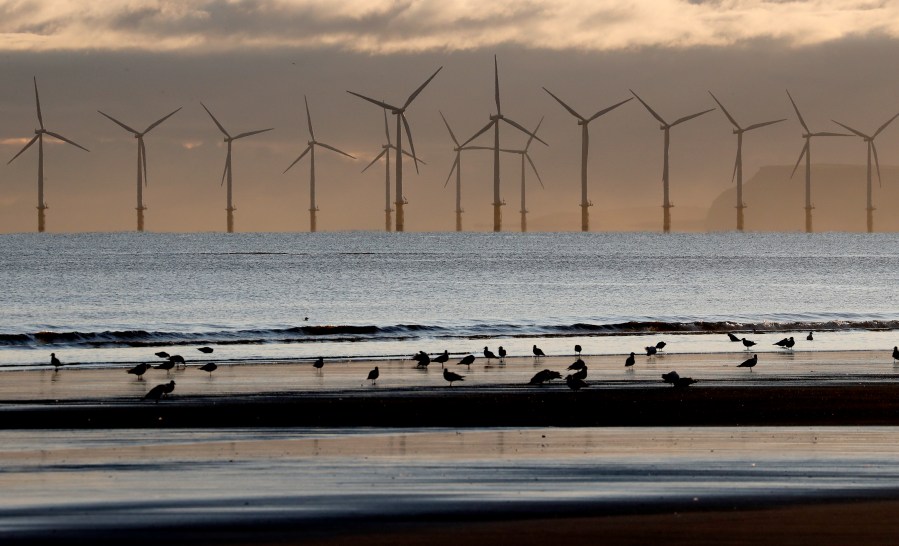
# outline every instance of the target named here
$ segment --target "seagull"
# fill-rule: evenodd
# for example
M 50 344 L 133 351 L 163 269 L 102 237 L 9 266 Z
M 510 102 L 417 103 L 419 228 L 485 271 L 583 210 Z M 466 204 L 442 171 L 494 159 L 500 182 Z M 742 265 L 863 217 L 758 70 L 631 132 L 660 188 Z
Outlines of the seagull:
M 686 388 L 695 383 L 697 383 L 697 381 L 691 378 L 687 377 L 678 377 L 673 383 L 674 388 L 678 389 L 682 389 Z
M 171 370 L 175 365 L 174 361 L 170 358 L 170 359 L 162 362 L 158 365 L 153 367 L 155 368 L 153 369 Z
M 427 354 L 423 351 L 419 351 L 419 352 L 415 354 L 412 358 L 412 360 L 414 360 L 420 363 L 423 359 L 427 358 L 429 362 L 430 360 Z
M 535 358 L 537 358 L 545 356 L 545 353 L 539 348 L 535 345 L 533 345 L 532 351 L 534 355 Z
M 167 358 L 170 356 L 169 353 L 168 353 L 164 351 L 159 351 L 161 352 L 156 352 L 155 355 L 156 356 L 160 358 Z
M 544 369 L 533 376 L 529 383 L 531 385 L 541 385 L 546 382 L 550 381 L 554 379 L 561 379 L 561 374 L 552 370 Z
M 659 341 L 655 346 L 655 347 L 658 351 L 662 351 L 667 344 L 667 343 L 663 341 Z
M 459 361 L 458 365 L 465 365 L 469 367 L 470 370 L 470 366 L 475 360 L 475 359 L 474 355 L 470 354 L 464 357 Z
M 172 355 L 168 358 L 171 363 L 186 366 L 186 363 L 184 358 L 180 355 Z
M 173 391 L 175 386 L 175 381 L 171 381 L 166 384 L 160 384 L 152 388 L 142 399 L 154 399 L 157 404 L 161 398 L 165 396 Z
M 727 334 L 731 342 L 739 342 L 742 340 L 732 333 L 728 332 Z
M 787 349 L 791 348 L 795 343 L 792 336 L 789 338 L 785 338 L 773 344 L 782 348 Z
M 63 366 L 62 362 L 56 357 L 55 353 L 51 353 L 51 359 L 50 364 L 54 366 L 55 369 L 58 369 L 59 367 Z
M 443 376 L 445 380 L 449 382 L 451 387 L 454 381 L 464 381 L 464 376 L 458 374 L 450 371 L 448 369 L 444 368 L 443 372 Z
M 892 356 L 894 360 L 899 360 L 899 347 L 896 346 L 895 345 L 892 354 Z
M 491 359 L 494 359 L 498 357 L 492 352 L 487 348 L 489 347 L 485 347 L 483 353 L 484 351 L 484 355 L 488 360 L 488 364 Z
M 581 359 L 579 358 L 572 364 L 566 369 L 571 370 L 577 370 L 584 369 L 586 366 L 585 362 Z
M 572 390 L 577 391 L 587 386 L 587 383 L 581 379 L 576 378 L 571 375 L 569 375 L 565 378 L 567 386 Z
M 794 347 L 795 343 L 795 342 L 793 337 L 790 337 L 788 342 L 786 346 L 786 349 L 790 349 L 790 350 Z
M 672 371 L 661 375 L 664 382 L 667 383 L 676 384 L 677 380 L 681 377 L 679 375 L 676 371 Z
M 501 362 L 504 362 L 505 356 L 506 358 L 507 352 L 503 346 L 499 346 L 498 350 L 498 354 L 500 358 Z
M 423 352 L 419 354 L 418 363 L 415 368 L 426 368 L 430 365 L 431 360 L 428 354 Z
M 625 367 L 629 367 L 634 365 L 635 363 L 635 353 L 631 352 L 629 357 L 626 359 L 625 363 Z
M 211 362 L 205 364 L 199 368 L 202 371 L 208 372 L 209 373 L 211 378 L 211 376 L 212 372 L 216 370 L 218 367 L 215 363 Z
M 755 354 L 752 358 L 748 359 L 739 365 L 737 366 L 740 367 L 748 367 L 752 372 L 752 368 L 756 365 L 758 361 L 757 354 Z
M 206 346 L 205 346 L 197 349 L 197 350 L 201 352 L 201 353 L 208 354 L 212 353 L 214 350 L 213 348 Z
M 582 351 L 582 349 L 581 345 L 577 344 L 576 344 L 574 348 L 575 351 L 579 358 Z
M 372 385 L 374 385 L 376 381 L 379 376 L 379 369 L 376 365 L 376 367 L 368 373 L 367 380 L 370 380 Z
M 579 370 L 573 374 L 572 375 L 573 379 L 583 380 L 586 378 L 588 369 L 585 365 L 584 367 Z
M 128 374 L 132 374 L 137 376 L 138 380 L 142 380 L 142 377 L 147 370 L 152 368 L 152 365 L 145 363 L 140 363 L 127 371 Z
M 441 368 L 449 359 L 449 355 L 447 350 L 445 350 L 444 353 L 432 359 L 433 362 L 441 364 Z
M 741 338 L 742 343 L 746 349 L 747 350 L 751 347 L 757 344 L 756 343 L 756 342 L 751 341 L 746 339 L 747 338 Z
M 658 350 L 655 346 L 649 346 L 645 348 L 647 356 L 652 356 L 656 355 Z
M 324 367 L 324 362 L 323 357 L 317 357 L 319 358 L 315 360 L 313 364 L 312 364 L 314 368 L 320 370 Z
M 809 341 L 813 341 L 814 339 L 813 334 L 814 333 L 810 331 L 807 337 L 805 338 Z

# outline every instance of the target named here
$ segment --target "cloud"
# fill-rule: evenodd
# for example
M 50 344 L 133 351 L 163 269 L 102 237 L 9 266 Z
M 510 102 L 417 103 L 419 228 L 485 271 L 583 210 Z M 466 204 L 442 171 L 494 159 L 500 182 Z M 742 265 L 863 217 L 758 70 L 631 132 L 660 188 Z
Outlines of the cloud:
M 894 0 L 640 0 L 496 0 L 489 2 L 470 0 L 197 0 L 116 0 L 86 3 L 79 0 L 0 0 L 0 51 L 93 50 L 210 51 L 286 48 L 329 48 L 372 54 L 468 50 L 510 45 L 557 50 L 606 51 L 645 47 L 727 46 L 755 40 L 775 40 L 795 47 L 873 35 L 899 38 L 899 4 Z

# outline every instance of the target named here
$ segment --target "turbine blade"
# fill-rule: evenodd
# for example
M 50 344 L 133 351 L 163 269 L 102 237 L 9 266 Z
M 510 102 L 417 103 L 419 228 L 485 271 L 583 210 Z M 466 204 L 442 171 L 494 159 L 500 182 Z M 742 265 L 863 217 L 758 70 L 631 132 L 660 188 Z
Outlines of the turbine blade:
M 9 164 L 13 161 L 23 153 L 31 146 L 36 142 L 41 135 L 35 135 L 13 158 L 9 160 L 7 164 Z
M 821 132 L 817 133 L 811 133 L 810 136 L 815 137 L 821 136 L 830 137 L 831 137 L 854 136 L 848 134 L 842 133 L 824 132 Z
M 379 106 L 392 112 L 400 109 L 399 108 L 378 100 L 370 98 L 355 92 L 351 91 L 347 91 L 348 93 L 363 99 Z
M 514 127 L 527 134 L 538 141 L 547 146 L 550 146 L 539 137 L 532 133 L 526 129 L 521 125 L 513 120 L 503 117 L 505 118 L 500 118 Z
M 228 133 L 215 117 L 207 107 L 201 102 L 201 105 L 207 112 L 221 132 L 227 137 L 230 138 L 230 136 Z
M 495 73 L 495 99 L 497 110 L 497 115 L 501 115 L 500 96 L 499 86 L 498 69 L 498 64 L 497 57 L 498 56 L 494 55 Z
M 416 162 L 421 164 L 426 165 L 427 163 L 418 157 L 411 154 L 408 151 L 404 150 L 401 152 L 406 156 L 412 158 Z
M 630 101 L 634 99 L 632 97 L 625 100 L 619 102 L 611 106 L 601 110 L 597 112 L 592 116 L 585 121 L 589 122 L 609 112 Z
M 876 138 L 888 125 L 898 117 L 899 117 L 899 113 L 895 115 L 886 122 L 881 126 L 877 130 L 872 137 L 872 138 Z
M 804 157 L 807 152 L 808 154 L 809 144 L 809 140 L 806 140 L 806 142 L 795 165 L 790 177 L 792 179 L 795 174 L 797 170 L 799 165 Z
M 439 113 L 456 147 L 459 147 L 459 143 L 456 137 L 442 112 L 443 111 L 439 111 Z
M 310 136 L 313 141 L 315 140 L 312 122 L 307 99 L 304 94 L 304 101 L 305 105 L 306 113 L 308 128 Z
M 387 109 L 382 109 L 384 116 L 384 120 L 385 136 L 389 147 L 392 143 L 391 142 L 389 129 L 388 120 Z
M 286 169 L 281 173 L 284 174 L 288 171 L 297 163 L 312 149 L 312 145 L 311 144 L 306 147 L 306 148 Z
M 874 144 L 873 139 L 870 143 L 873 152 L 878 178 L 878 183 L 879 187 L 882 187 L 881 172 L 880 173 L 879 160 L 878 155 L 875 143 Z
M 863 133 L 852 128 L 835 120 L 831 120 L 835 123 L 850 131 L 851 132 L 860 137 L 866 139 L 869 137 Z
M 497 122 L 497 120 L 492 120 L 480 130 L 462 144 L 463 148 L 467 144 L 475 139 L 485 132 L 493 126 L 493 124 Z
M 543 87 L 544 92 L 545 91 L 553 98 L 572 115 L 582 121 L 586 121 L 585 118 L 578 113 L 572 108 L 545 87 Z
M 400 113 L 403 124 L 409 143 L 410 150 L 413 157 L 417 159 L 415 152 L 414 146 L 414 142 L 412 138 L 410 127 L 404 113 Z M 414 163 L 417 175 L 419 173 L 418 164 L 417 160 Z
M 124 129 L 134 134 L 138 134 L 138 132 L 132 128 L 122 122 L 103 112 L 97 109 L 98 113 L 99 113 L 115 123 Z
M 231 160 L 231 147 L 229 142 L 228 150 L 226 158 L 225 165 L 223 172 L 222 180 L 220 186 L 224 183 L 226 176 L 230 170 Z
M 77 147 L 85 151 L 89 151 L 88 149 L 61 135 L 57 133 L 46 131 L 46 134 Z
M 455 170 L 455 169 L 459 168 L 460 158 L 461 153 L 457 153 L 456 157 L 450 170 L 444 185 L 444 189 L 450 180 Z
M 663 125 L 668 126 L 668 123 L 657 113 L 638 95 L 631 89 L 629 89 L 632 94 L 638 99 L 655 119 L 656 119 Z
M 441 71 L 443 67 L 441 66 L 422 84 L 412 93 L 403 105 L 402 110 L 405 110 L 414 100 L 422 91 L 434 78 Z
M 146 148 L 142 137 L 139 140 L 139 148 L 141 156 L 141 161 L 145 186 L 148 187 L 147 164 L 147 159 Z
M 782 122 L 786 120 L 786 118 L 781 119 L 768 121 L 751 125 L 746 128 L 745 131 L 748 131 L 766 126 Z
M 675 121 L 671 126 L 672 127 L 700 116 L 715 110 L 714 108 L 703 111 L 683 117 Z
M 790 90 L 786 90 L 790 101 L 797 115 L 798 119 L 800 123 L 807 133 L 811 133 L 795 102 L 789 91 Z
M 721 109 L 731 123 L 738 129 L 743 129 L 740 126 L 723 105 L 711 91 L 708 91 L 711 96 Z
M 530 156 L 526 151 L 524 155 L 531 167 L 534 173 L 537 177 L 540 184 L 543 189 L 545 189 L 545 187 L 535 165 Z
M 384 148 L 361 172 L 362 173 L 363 173 L 374 164 L 389 151 L 389 148 Z
M 468 150 L 493 150 L 493 148 L 492 147 L 484 146 L 467 146 L 469 147 L 464 147 L 461 149 Z
M 146 134 L 169 118 L 182 109 L 182 107 L 177 108 L 177 109 L 165 116 L 153 123 L 145 129 L 144 134 Z
M 732 175 L 732 183 L 734 183 L 739 163 L 740 157 L 739 150 L 738 153 L 736 157 L 735 158 L 734 167 Z
M 266 128 L 268 129 L 257 130 L 241 133 L 236 136 L 231 140 L 235 140 L 254 135 L 266 132 L 273 130 L 273 128 Z
M 541 118 L 533 132 L 533 133 L 528 139 L 524 148 L 525 153 L 529 148 L 529 147 L 536 135 L 544 120 L 544 117 L 541 117 Z
M 36 77 L 33 77 L 35 94 L 36 102 L 36 110 L 39 123 L 41 129 L 44 129 L 44 125 L 42 117 L 42 113 L 40 103 L 38 89 L 36 81 Z
M 316 144 L 320 146 L 333 151 L 339 153 L 352 159 L 356 159 L 357 158 L 353 156 L 334 147 L 324 143 L 320 142 L 316 142 Z

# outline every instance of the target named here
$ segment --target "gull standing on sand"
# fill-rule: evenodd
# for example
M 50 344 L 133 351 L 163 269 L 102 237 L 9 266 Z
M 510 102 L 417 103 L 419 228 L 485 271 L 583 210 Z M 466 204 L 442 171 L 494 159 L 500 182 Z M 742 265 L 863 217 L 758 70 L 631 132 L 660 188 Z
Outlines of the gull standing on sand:
M 751 358 L 738 365 L 738 367 L 748 367 L 752 373 L 752 368 L 756 366 L 758 359 L 757 354 L 756 354 Z
M 575 379 L 584 380 L 587 376 L 588 368 L 585 366 L 571 375 Z
M 568 375 L 565 379 L 567 385 L 571 390 L 576 391 L 580 390 L 582 388 L 587 387 L 587 383 L 581 379 L 576 378 L 572 375 Z
M 635 353 L 631 351 L 630 356 L 628 356 L 625 362 L 625 367 L 630 367 L 634 365 L 635 363 Z
M 145 363 L 140 363 L 127 371 L 128 374 L 136 375 L 138 380 L 143 380 L 142 376 L 147 372 L 146 371 L 152 368 L 152 365 Z
M 488 366 L 489 364 L 491 359 L 496 359 L 497 357 L 496 355 L 485 346 L 483 351 L 484 357 L 488 359 Z
M 674 380 L 673 384 L 674 388 L 679 389 L 684 389 L 697 382 L 698 381 L 688 377 L 679 377 Z
M 62 362 L 56 357 L 55 353 L 51 353 L 51 359 L 50 364 L 53 365 L 57 371 L 59 367 L 63 366 Z
M 657 350 L 658 351 L 662 351 L 665 347 L 668 344 L 662 340 L 655 345 L 655 347 Z
M 661 375 L 662 379 L 666 383 L 676 384 L 677 380 L 681 377 L 679 375 L 676 371 L 672 371 Z
M 157 405 L 161 397 L 166 397 L 169 393 L 173 392 L 175 385 L 175 381 L 171 381 L 166 384 L 160 384 L 152 388 L 142 399 L 154 399 Z
M 474 355 L 470 354 L 464 357 L 459 361 L 457 365 L 465 365 L 469 367 L 470 370 L 470 366 L 475 360 L 475 359 Z
M 506 358 L 507 352 L 503 346 L 499 346 L 498 349 L 498 353 L 501 362 L 504 362 L 505 356 Z
M 367 380 L 370 380 L 372 385 L 374 385 L 379 376 L 379 369 L 377 365 L 375 368 L 368 373 Z
M 749 348 L 757 344 L 756 343 L 756 342 L 751 341 L 746 339 L 747 338 L 741 338 L 741 341 L 745 348 L 745 350 L 749 350 Z
M 582 350 L 582 348 L 580 344 L 576 344 L 574 347 L 574 349 L 578 357 L 580 357 Z
M 730 341 L 733 342 L 739 342 L 742 340 L 732 333 L 728 332 L 727 335 Z
M 814 339 L 813 334 L 814 333 L 810 331 L 807 337 L 805 338 L 809 341 L 813 341 Z
M 899 347 L 896 346 L 895 345 L 892 354 L 892 356 L 894 360 L 899 360 Z
M 785 338 L 773 344 L 780 347 L 784 349 L 791 349 L 795 344 L 794 337 Z
M 318 357 L 314 362 L 312 365 L 315 369 L 320 370 L 324 367 L 324 362 L 323 357 Z
M 442 368 L 446 362 L 448 362 L 449 358 L 448 350 L 444 350 L 444 353 L 432 359 L 433 362 L 441 364 Z
M 218 367 L 215 363 L 211 362 L 209 362 L 200 367 L 199 370 L 203 371 L 208 372 L 210 377 L 211 377 L 213 371 L 215 371 Z
M 645 349 L 647 356 L 652 356 L 656 355 L 658 351 L 656 347 L 654 346 L 646 346 Z
M 533 376 L 531 380 L 529 381 L 529 385 L 543 385 L 543 383 L 550 381 L 554 379 L 561 379 L 561 373 L 547 369 L 544 369 Z
M 175 354 L 177 355 L 171 355 L 168 360 L 174 364 L 177 364 L 186 367 L 186 362 L 184 358 L 180 355 Z
M 418 361 L 416 368 L 427 368 L 431 362 L 429 355 L 423 352 L 418 355 L 419 356 Z
M 566 369 L 571 370 L 580 370 L 586 367 L 586 366 L 585 362 L 581 359 L 579 358 Z
M 534 343 L 532 350 L 533 353 L 535 358 L 537 358 L 545 356 L 545 353 L 539 348 Z
M 454 381 L 464 381 L 464 376 L 450 371 L 444 367 L 443 374 L 443 378 L 450 383 L 451 387 Z
M 175 363 L 171 358 L 167 360 L 154 367 L 154 369 L 159 369 L 166 370 L 167 372 L 174 368 L 175 364 Z

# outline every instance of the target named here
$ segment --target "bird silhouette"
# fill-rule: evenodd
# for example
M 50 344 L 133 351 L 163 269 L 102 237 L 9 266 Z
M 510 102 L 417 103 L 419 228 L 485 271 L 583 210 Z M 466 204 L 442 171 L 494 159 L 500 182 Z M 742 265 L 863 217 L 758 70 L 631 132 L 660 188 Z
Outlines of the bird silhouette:
M 208 372 L 211 377 L 212 372 L 216 370 L 218 367 L 215 363 L 211 362 L 209 362 L 198 368 L 202 371 Z
M 324 367 L 324 362 L 323 357 L 318 357 L 314 362 L 313 364 L 312 364 L 314 368 L 320 370 Z
M 574 346 L 574 350 L 579 358 L 582 351 L 582 349 L 581 345 L 577 344 Z
M 676 371 L 672 371 L 661 375 L 664 382 L 667 383 L 675 384 L 680 377 Z
M 412 360 L 414 360 L 418 362 L 421 362 L 424 358 L 428 358 L 429 361 L 429 359 L 428 354 L 423 351 L 419 351 L 419 352 L 415 354 L 412 358 Z
M 498 349 L 498 353 L 501 362 L 504 362 L 505 356 L 506 358 L 507 352 L 503 346 L 499 346 Z
M 746 350 L 755 345 L 756 345 L 756 342 L 751 341 L 746 339 L 747 338 L 741 338 L 742 343 L 744 346 Z
M 443 378 L 450 383 L 450 386 L 452 386 L 452 383 L 456 381 L 464 381 L 464 376 L 450 371 L 444 367 L 443 372 Z
M 475 360 L 475 359 L 474 355 L 470 354 L 462 358 L 458 363 L 458 365 L 465 365 L 469 367 L 470 370 L 470 366 Z
M 579 370 L 585 368 L 586 366 L 585 362 L 581 359 L 579 358 L 566 369 L 571 370 Z
M 727 335 L 730 341 L 733 342 L 740 342 L 741 340 L 742 339 L 738 337 L 732 333 L 728 332 Z
M 169 383 L 157 385 L 150 390 L 142 399 L 153 399 L 157 404 L 162 397 L 166 397 L 169 393 L 173 392 L 175 385 L 175 381 L 170 381 Z
M 532 351 L 534 355 L 535 358 L 537 358 L 545 356 L 545 353 L 539 348 L 535 345 L 533 345 Z
M 433 359 L 432 360 L 433 362 L 441 364 L 441 368 L 449 359 L 449 355 L 447 350 L 445 350 L 443 354 L 439 355 Z
M 546 382 L 550 381 L 554 379 L 561 379 L 562 375 L 558 372 L 547 369 L 544 369 L 533 376 L 529 382 L 529 385 L 541 385 Z
M 160 369 L 168 371 L 174 368 L 175 364 L 174 360 L 169 359 L 167 360 L 162 362 L 154 367 L 154 369 Z
M 50 364 L 54 366 L 55 369 L 58 369 L 59 367 L 63 366 L 62 362 L 56 357 L 55 353 L 51 353 L 51 359 Z
M 372 385 L 374 385 L 379 376 L 379 369 L 376 365 L 376 367 L 368 373 L 367 380 L 370 380 Z
M 809 341 L 813 341 L 814 339 L 813 332 L 809 332 L 808 336 L 805 338 Z
M 791 349 L 795 344 L 794 337 L 785 338 L 773 344 L 782 348 L 787 349 Z
M 752 368 L 756 366 L 758 361 L 758 358 L 756 353 L 752 358 L 748 359 L 742 363 L 737 366 L 740 367 L 748 367 L 752 372 Z
M 415 368 L 426 368 L 430 365 L 431 360 L 428 354 L 423 352 L 419 354 L 418 362 Z
M 668 344 L 662 340 L 655 345 L 655 347 L 658 351 L 662 351 L 665 347 Z
M 152 365 L 145 363 L 141 363 L 126 371 L 129 374 L 136 375 L 138 380 L 143 380 L 142 376 L 146 373 L 146 371 L 152 368 Z
M 587 387 L 587 383 L 581 379 L 576 378 L 572 375 L 568 375 L 565 379 L 568 387 L 573 391 L 577 391 L 583 388 Z
M 206 346 L 205 346 L 197 349 L 197 350 L 201 352 L 201 353 L 208 354 L 212 353 L 214 350 L 213 348 Z
M 160 358 L 167 358 L 170 356 L 169 353 L 168 353 L 164 351 L 159 351 L 161 352 L 156 352 L 155 355 L 156 356 Z
M 647 356 L 652 356 L 656 355 L 658 351 L 656 347 L 654 346 L 646 346 L 645 349 Z
M 892 356 L 894 360 L 899 360 L 899 347 L 896 346 L 895 345 L 892 354 Z
M 629 367 L 634 365 L 635 363 L 635 353 L 631 352 L 629 356 L 627 358 L 625 362 L 625 367 Z
M 689 377 L 678 377 L 673 383 L 674 388 L 679 389 L 683 389 L 688 387 L 693 384 L 697 383 L 697 381 Z
M 584 380 L 587 376 L 588 368 L 585 366 L 571 375 L 575 379 Z
M 484 347 L 483 353 L 485 358 L 487 358 L 489 363 L 491 359 L 496 359 L 497 357 L 493 352 L 488 349 L 488 347 Z
M 169 357 L 169 361 L 173 363 L 179 365 L 187 367 L 186 366 L 186 362 L 184 358 L 180 355 L 175 354 L 177 355 L 172 355 Z

